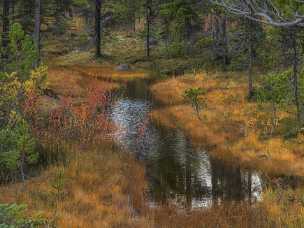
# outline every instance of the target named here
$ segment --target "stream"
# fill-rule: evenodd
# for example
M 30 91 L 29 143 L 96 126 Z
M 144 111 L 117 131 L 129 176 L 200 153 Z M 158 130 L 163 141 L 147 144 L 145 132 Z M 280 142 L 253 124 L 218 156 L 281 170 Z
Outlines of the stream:
M 207 208 L 227 201 L 248 201 L 253 202 L 262 200 L 261 194 L 263 189 L 263 182 L 261 177 L 258 172 L 241 168 L 232 164 L 228 164 L 209 155 L 208 151 L 193 146 L 189 138 L 181 131 L 177 129 L 167 129 L 152 122 L 149 118 L 149 112 L 154 109 L 160 108 L 160 105 L 153 101 L 151 94 L 149 92 L 149 82 L 142 80 L 136 80 L 127 84 L 122 96 L 114 102 L 109 112 L 110 118 L 118 127 L 114 134 L 114 138 L 117 145 L 122 149 L 131 153 L 140 161 L 145 165 L 147 179 L 149 184 L 148 198 L 150 207 L 156 207 L 162 205 L 173 205 L 182 209 L 194 209 Z

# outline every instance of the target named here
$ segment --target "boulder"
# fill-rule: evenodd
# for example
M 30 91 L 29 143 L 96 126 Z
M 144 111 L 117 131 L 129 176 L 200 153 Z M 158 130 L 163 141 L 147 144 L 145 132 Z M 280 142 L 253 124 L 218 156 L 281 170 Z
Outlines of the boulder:
M 127 64 L 121 64 L 115 68 L 117 69 L 115 70 L 120 71 L 129 71 L 130 70 L 130 66 Z
M 152 46 L 157 46 L 158 44 L 158 40 L 155 38 L 151 37 L 149 40 L 149 45 Z M 146 40 L 145 42 L 145 46 L 147 44 Z

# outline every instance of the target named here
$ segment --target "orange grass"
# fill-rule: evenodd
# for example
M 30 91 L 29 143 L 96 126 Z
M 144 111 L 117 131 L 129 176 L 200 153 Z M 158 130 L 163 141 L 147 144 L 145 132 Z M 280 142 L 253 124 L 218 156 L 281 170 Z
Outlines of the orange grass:
M 193 140 L 195 144 L 202 144 L 212 149 L 213 155 L 221 157 L 225 159 L 236 159 L 241 163 L 247 166 L 255 168 L 259 168 L 271 173 L 276 174 L 296 175 L 300 176 L 304 176 L 304 165 L 303 152 L 301 152 L 303 137 L 300 136 L 292 141 L 287 141 L 279 136 L 263 139 L 259 137 L 263 130 L 258 127 L 260 119 L 264 118 L 255 103 L 248 103 L 246 97 L 246 84 L 238 81 L 232 77 L 226 77 L 216 74 L 207 77 L 203 72 L 195 76 L 187 75 L 183 77 L 171 79 L 157 83 L 151 87 L 152 95 L 159 101 L 167 106 L 158 110 L 153 111 L 151 115 L 152 119 L 169 127 L 179 128 L 185 131 Z M 190 104 L 185 100 L 183 95 L 185 90 L 189 88 L 196 88 L 199 87 L 206 89 L 207 93 L 199 98 L 205 101 L 206 106 L 200 111 L 201 121 L 197 116 Z M 286 113 L 281 112 L 278 117 L 282 118 L 285 117 Z
M 303 227 L 304 223 L 304 215 L 303 206 L 301 202 L 303 189 L 296 191 L 291 190 L 279 191 L 269 191 L 264 194 L 264 199 L 262 203 L 258 203 L 253 205 L 248 203 L 224 203 L 206 210 L 194 211 L 190 213 L 186 214 L 179 213 L 174 209 L 163 208 L 155 212 L 154 217 L 154 223 L 156 227 L 177 228 L 191 227 L 196 228 L 208 228 L 212 227 L 231 228 L 264 227 L 262 228 L 283 227 Z
M 92 78 L 98 79 L 106 81 L 121 82 L 127 82 L 131 80 L 140 79 L 144 79 L 148 78 L 148 76 L 145 72 L 129 71 L 119 71 L 115 70 L 114 66 L 109 65 L 107 66 L 94 65 L 90 66 L 75 66 L 71 68 L 81 73 L 82 75 L 91 77 Z
M 81 146 L 76 143 L 64 146 L 69 163 L 64 166 L 50 166 L 39 176 L 22 183 L 0 186 L 0 203 L 26 203 L 29 207 L 29 213 L 33 215 L 40 214 L 52 221 L 58 227 L 99 227 L 135 227 L 143 228 L 162 227 L 166 228 L 227 227 L 301 227 L 303 223 L 302 191 L 295 192 L 269 192 L 263 196 L 264 201 L 253 206 L 243 203 L 224 204 L 210 209 L 181 213 L 178 209 L 163 207 L 155 209 L 149 209 L 145 200 L 145 194 L 147 186 L 143 167 L 126 153 L 119 153 L 113 149 L 111 142 L 99 141 L 103 143 L 93 147 Z M 223 114 L 216 112 L 216 108 L 206 110 L 202 113 L 204 117 L 203 122 L 199 122 L 192 108 L 184 103 L 156 111 L 151 116 L 171 127 L 176 127 L 176 123 L 187 132 L 191 133 L 194 140 L 200 142 L 204 139 L 206 144 L 223 145 L 241 147 L 245 145 L 256 149 L 260 143 L 255 135 L 248 134 L 247 138 L 250 142 L 242 144 L 238 136 L 243 131 L 237 131 L 241 122 L 236 120 L 239 115 L 227 122 L 229 115 L 223 119 Z M 60 170 L 64 170 L 64 185 L 59 193 L 54 187 L 54 182 Z M 54 88 L 61 96 L 70 95 L 69 90 L 79 89 L 75 82 L 75 87 L 62 87 L 68 91 L 59 90 L 60 82 Z M 51 71 L 54 77 L 59 74 L 65 75 L 70 83 L 74 83 L 78 76 L 69 78 L 73 73 Z M 226 96 L 216 96 L 217 90 L 209 91 L 209 95 L 217 98 L 219 103 L 226 104 Z M 271 144 L 270 150 L 281 146 L 280 141 L 274 140 Z M 84 96 L 86 92 L 73 91 L 75 97 Z M 55 148 L 57 144 L 52 142 L 52 137 L 45 141 Z M 47 102 L 49 98 L 44 97 L 41 102 Z M 57 135 L 54 140 L 63 140 Z M 49 106 L 57 106 L 56 102 Z M 183 82 L 189 83 L 188 79 Z M 225 127 L 225 131 L 221 130 Z
M 196 210 L 186 213 L 175 208 L 165 206 L 153 209 L 148 208 L 144 196 L 147 188 L 144 170 L 142 166 L 127 154 L 121 154 L 114 150 L 108 142 L 97 147 L 83 150 L 76 146 L 67 146 L 71 162 L 65 166 L 53 166 L 44 171 L 40 176 L 22 183 L 0 186 L 0 203 L 26 203 L 29 207 L 29 215 L 39 215 L 49 219 L 58 227 L 93 227 L 132 227 L 144 228 L 161 227 L 165 228 L 228 227 L 244 228 L 249 227 L 301 227 L 304 223 L 303 219 L 304 213 L 302 201 L 303 189 L 291 190 L 266 191 L 263 195 L 263 202 L 253 204 L 233 202 L 216 205 L 209 209 Z M 54 181 L 60 170 L 64 172 L 64 185 L 60 195 L 56 195 L 56 190 L 53 186 Z
M 67 97 L 82 97 L 86 96 L 90 89 L 94 84 L 94 86 L 98 85 L 100 87 L 105 91 L 112 91 L 117 89 L 120 87 L 119 84 L 115 83 L 96 80 L 90 79 L 89 81 L 87 78 L 83 77 L 80 71 L 73 70 L 69 68 L 51 68 L 48 73 L 48 87 L 53 90 L 55 94 Z
M 29 212 L 33 214 L 40 212 L 46 217 L 51 219 L 55 219 L 55 224 L 60 227 L 143 227 L 141 219 L 134 219 L 131 208 L 133 207 L 140 210 L 143 205 L 143 196 L 146 186 L 143 168 L 134 160 L 127 155 L 122 155 L 115 152 L 109 147 L 101 146 L 97 149 L 82 151 L 75 150 L 68 153 L 74 153 L 74 158 L 71 163 L 64 167 L 53 167 L 48 169 L 39 177 L 26 181 L 25 184 L 14 184 L 0 187 L 0 202 L 5 203 L 11 203 L 15 202 L 29 204 Z M 56 190 L 51 186 L 58 170 L 64 170 L 64 176 L 65 182 L 60 199 L 56 195 Z

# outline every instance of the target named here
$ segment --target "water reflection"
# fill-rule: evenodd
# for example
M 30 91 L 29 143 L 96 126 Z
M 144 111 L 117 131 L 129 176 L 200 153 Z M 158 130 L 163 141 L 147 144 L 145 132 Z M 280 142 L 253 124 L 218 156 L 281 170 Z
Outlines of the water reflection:
M 179 207 L 191 209 L 207 207 L 226 201 L 240 200 L 255 201 L 261 199 L 262 186 L 261 179 L 256 172 L 243 170 L 239 167 L 232 166 L 214 158 L 210 157 L 208 153 L 202 149 L 194 148 L 182 132 L 178 130 L 169 130 L 156 126 L 149 121 L 148 114 L 152 107 L 151 101 L 147 98 L 146 87 L 136 84 L 128 90 L 129 94 L 117 101 L 112 107 L 110 116 L 118 127 L 114 137 L 117 143 L 125 149 L 134 153 L 137 158 L 143 161 L 146 165 L 146 171 L 150 186 L 151 205 L 166 204 L 173 204 Z

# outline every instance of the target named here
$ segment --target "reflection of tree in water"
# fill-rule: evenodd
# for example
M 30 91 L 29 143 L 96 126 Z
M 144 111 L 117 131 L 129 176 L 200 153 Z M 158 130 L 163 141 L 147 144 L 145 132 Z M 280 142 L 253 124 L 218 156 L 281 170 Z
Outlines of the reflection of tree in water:
M 173 201 L 179 205 L 183 204 L 190 208 L 192 205 L 193 198 L 199 198 L 203 195 L 210 195 L 211 191 L 210 186 L 206 172 L 209 172 L 208 163 L 204 160 L 198 159 L 198 153 L 189 146 L 190 144 L 180 132 L 171 132 L 169 133 L 164 130 L 160 131 L 162 141 L 157 152 L 156 150 L 153 158 L 147 161 L 148 165 L 148 173 L 152 181 L 153 195 L 152 197 L 157 201 L 167 204 L 168 200 Z M 202 173 L 202 164 L 205 164 Z
M 181 131 L 170 130 L 157 127 L 150 122 L 148 118 L 148 114 L 151 109 L 151 104 L 147 98 L 149 95 L 145 87 L 140 82 L 127 85 L 127 98 L 123 98 L 117 101 L 112 107 L 111 118 L 115 124 L 119 127 L 114 135 L 115 141 L 125 149 L 134 153 L 137 158 L 144 161 L 146 165 L 146 172 L 150 182 L 151 190 L 150 188 L 152 202 L 167 204 L 174 204 L 189 209 L 206 207 L 225 201 L 249 199 L 253 196 L 259 199 L 261 188 L 260 180 L 257 174 L 242 171 L 240 167 L 231 166 L 212 158 L 203 150 L 197 150 L 192 147 L 190 143 Z
M 213 162 L 212 160 L 212 183 L 213 189 L 212 193 L 214 202 L 215 201 L 220 199 L 233 200 L 238 200 L 242 199 L 242 180 L 240 167 L 229 167 L 222 164 L 222 162 L 214 160 Z
M 212 194 L 214 203 L 219 202 L 223 200 L 228 201 L 232 201 L 247 200 L 250 202 L 254 201 L 259 200 L 262 188 L 259 176 L 255 173 L 249 170 L 244 172 L 239 166 L 233 166 L 228 164 L 224 164 L 220 161 L 212 160 L 212 183 L 213 189 Z

